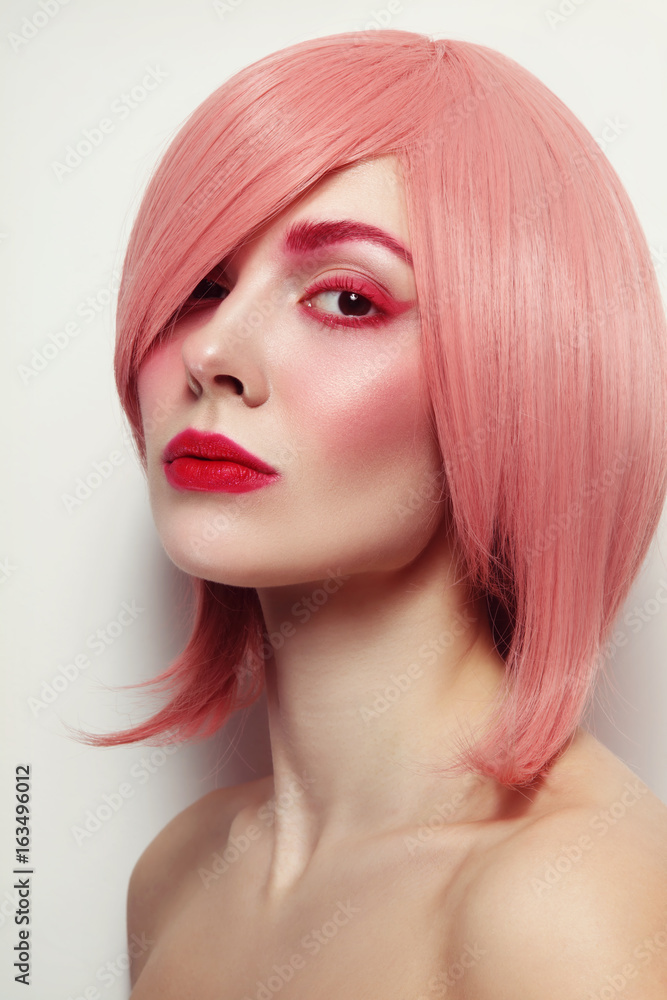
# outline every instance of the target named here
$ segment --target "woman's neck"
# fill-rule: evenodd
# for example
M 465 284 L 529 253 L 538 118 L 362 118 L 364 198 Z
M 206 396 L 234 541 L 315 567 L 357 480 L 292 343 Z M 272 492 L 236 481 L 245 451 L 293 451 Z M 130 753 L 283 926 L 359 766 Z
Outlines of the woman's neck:
M 489 779 L 471 783 L 470 776 L 441 776 L 436 769 L 453 761 L 456 737 L 480 724 L 504 673 L 504 662 L 493 646 L 483 601 L 472 601 L 467 586 L 443 577 L 443 560 L 427 550 L 413 563 L 395 572 L 343 575 L 334 573 L 314 583 L 258 591 L 274 652 L 264 665 L 276 802 L 272 871 L 273 884 L 286 886 L 300 877 L 315 852 L 351 837 L 371 837 L 410 825 L 431 814 L 435 804 L 456 801 L 468 818 L 479 819 L 494 809 L 500 787 Z

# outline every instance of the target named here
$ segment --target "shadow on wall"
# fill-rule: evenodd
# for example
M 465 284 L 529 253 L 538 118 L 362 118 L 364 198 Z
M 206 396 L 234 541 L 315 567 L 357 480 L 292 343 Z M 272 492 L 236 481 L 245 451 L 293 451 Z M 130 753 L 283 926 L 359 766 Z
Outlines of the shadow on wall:
M 212 737 L 194 745 L 192 759 L 198 773 L 192 777 L 198 782 L 205 782 L 210 788 L 227 787 L 251 781 L 272 773 L 272 766 L 265 693 L 250 707 L 239 711 Z M 156 640 L 158 647 L 153 656 L 154 669 L 147 676 L 153 676 L 165 669 L 185 646 L 189 637 L 188 621 L 194 605 L 188 576 L 174 565 L 159 545 L 155 553 L 155 565 L 151 568 L 152 588 L 162 627 L 156 630 Z M 148 714 L 146 709 L 140 714 Z
M 667 741 L 665 735 L 664 718 L 667 701 L 667 673 L 664 668 L 664 639 L 667 626 L 667 560 L 664 553 L 667 548 L 667 516 L 663 514 L 661 525 L 652 544 L 643 567 L 613 628 L 605 650 L 605 661 L 596 687 L 594 701 L 584 726 L 623 761 L 667 804 Z

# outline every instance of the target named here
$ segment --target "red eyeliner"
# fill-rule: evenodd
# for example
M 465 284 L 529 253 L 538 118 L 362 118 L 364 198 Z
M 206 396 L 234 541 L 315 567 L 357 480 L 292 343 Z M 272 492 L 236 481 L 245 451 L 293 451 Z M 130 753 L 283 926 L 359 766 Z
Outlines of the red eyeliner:
M 314 314 L 318 321 L 333 326 L 355 327 L 376 326 L 395 318 L 413 305 L 415 301 L 397 302 L 387 296 L 376 287 L 359 278 L 354 278 L 349 275 L 343 276 L 328 276 L 316 282 L 305 291 L 304 298 L 309 299 L 323 292 L 353 292 L 367 299 L 378 312 L 369 316 L 339 316 L 324 312 L 311 306 L 304 306 L 310 315 Z

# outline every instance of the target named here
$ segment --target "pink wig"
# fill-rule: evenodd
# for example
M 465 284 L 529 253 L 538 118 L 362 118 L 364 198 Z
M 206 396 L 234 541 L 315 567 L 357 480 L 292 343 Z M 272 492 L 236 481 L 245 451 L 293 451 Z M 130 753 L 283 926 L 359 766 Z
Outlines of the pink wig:
M 508 785 L 524 785 L 543 772 L 563 749 L 583 718 L 602 659 L 601 649 L 657 528 L 667 486 L 667 326 L 647 243 L 626 191 L 590 133 L 546 86 L 511 59 L 480 45 L 392 29 L 311 39 L 269 55 L 237 73 L 198 107 L 172 142 L 147 188 L 129 241 L 118 301 L 115 371 L 118 390 L 144 465 L 145 447 L 136 384 L 140 365 L 193 289 L 211 268 L 330 171 L 373 157 L 394 153 L 403 169 L 422 333 L 424 372 L 447 479 L 458 558 L 473 587 L 486 598 L 496 644 L 506 663 L 506 676 L 483 734 L 460 740 L 452 771 L 472 770 Z M 192 578 L 197 606 L 189 643 L 174 663 L 150 683 L 171 697 L 147 722 L 108 736 L 85 734 L 93 746 L 207 737 L 261 693 L 266 634 L 256 591 Z

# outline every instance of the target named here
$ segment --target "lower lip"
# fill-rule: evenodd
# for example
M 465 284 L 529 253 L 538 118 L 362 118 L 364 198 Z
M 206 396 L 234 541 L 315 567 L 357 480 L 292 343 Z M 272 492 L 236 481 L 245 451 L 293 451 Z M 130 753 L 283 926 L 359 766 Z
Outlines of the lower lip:
M 243 465 L 228 461 L 203 460 L 188 456 L 184 456 L 163 464 L 165 475 L 170 485 L 176 489 L 212 492 L 241 493 L 256 490 L 277 480 L 279 476 L 262 473 Z

